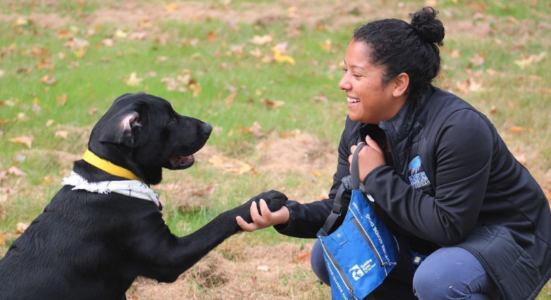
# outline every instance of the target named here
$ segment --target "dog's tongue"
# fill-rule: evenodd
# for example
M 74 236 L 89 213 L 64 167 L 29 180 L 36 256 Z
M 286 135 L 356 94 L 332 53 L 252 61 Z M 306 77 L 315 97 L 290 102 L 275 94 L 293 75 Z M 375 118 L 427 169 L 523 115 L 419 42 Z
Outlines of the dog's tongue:
M 193 155 L 188 155 L 190 156 L 173 156 L 171 157 L 171 161 L 174 166 L 190 164 L 189 163 L 194 159 Z

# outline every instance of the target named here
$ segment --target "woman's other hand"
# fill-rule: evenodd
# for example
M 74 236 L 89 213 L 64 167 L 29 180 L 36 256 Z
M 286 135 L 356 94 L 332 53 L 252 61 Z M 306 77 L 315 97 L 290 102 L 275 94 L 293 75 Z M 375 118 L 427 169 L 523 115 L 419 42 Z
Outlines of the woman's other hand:
M 368 136 L 366 136 L 366 143 L 368 147 L 363 147 L 358 154 L 359 176 L 361 183 L 369 173 L 378 166 L 385 165 L 384 155 L 377 143 Z M 351 166 L 353 154 L 357 148 L 357 144 L 351 147 L 351 154 L 348 160 Z

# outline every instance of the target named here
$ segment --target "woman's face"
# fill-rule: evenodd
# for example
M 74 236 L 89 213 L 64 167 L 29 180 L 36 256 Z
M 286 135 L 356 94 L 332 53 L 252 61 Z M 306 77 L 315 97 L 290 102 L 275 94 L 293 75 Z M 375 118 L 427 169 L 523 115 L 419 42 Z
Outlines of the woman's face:
M 377 124 L 381 121 L 390 119 L 396 114 L 405 102 L 405 97 L 393 97 L 393 91 L 394 85 L 392 80 L 386 84 L 383 83 L 383 67 L 369 63 L 370 53 L 370 48 L 365 42 L 352 40 L 348 45 L 344 62 L 344 74 L 339 84 L 339 88 L 345 91 L 348 103 L 348 113 L 350 118 L 354 121 L 373 124 Z

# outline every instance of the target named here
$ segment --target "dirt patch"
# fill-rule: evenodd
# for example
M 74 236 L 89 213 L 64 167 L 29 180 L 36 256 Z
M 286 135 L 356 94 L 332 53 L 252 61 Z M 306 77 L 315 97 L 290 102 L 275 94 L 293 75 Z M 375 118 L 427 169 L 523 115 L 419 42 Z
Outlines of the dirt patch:
M 140 278 L 134 284 L 127 294 L 127 299 L 261 299 L 321 299 L 329 297 L 329 289 L 321 288 L 315 276 L 310 270 L 308 254 L 311 244 L 305 246 L 289 243 L 282 243 L 276 246 L 248 246 L 242 244 L 243 237 L 235 236 L 222 244 L 219 248 L 226 249 L 236 247 L 244 256 L 238 261 L 226 258 L 216 250 L 210 253 L 190 269 L 180 276 L 176 282 L 171 284 L 157 283 L 152 280 Z M 287 280 L 294 280 L 298 282 L 289 285 L 281 284 Z M 302 278 L 293 278 L 299 273 Z M 325 296 L 320 297 L 320 293 L 326 293 Z
M 258 157 L 257 166 L 258 172 L 270 174 L 277 176 L 291 173 L 295 173 L 305 177 L 310 177 L 316 172 L 325 174 L 334 172 L 336 167 L 337 155 L 336 147 L 328 142 L 318 140 L 316 137 L 306 133 L 301 133 L 290 137 L 283 138 L 276 134 L 272 134 L 269 138 L 263 140 L 256 144 L 256 148 Z

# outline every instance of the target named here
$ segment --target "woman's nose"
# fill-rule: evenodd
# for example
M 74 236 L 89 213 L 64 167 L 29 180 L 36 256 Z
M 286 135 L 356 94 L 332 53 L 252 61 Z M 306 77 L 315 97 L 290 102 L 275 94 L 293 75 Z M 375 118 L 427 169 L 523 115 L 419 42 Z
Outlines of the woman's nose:
M 352 87 L 351 86 L 349 82 L 346 77 L 347 76 L 343 76 L 340 81 L 338 85 L 338 87 L 342 90 L 348 90 Z

